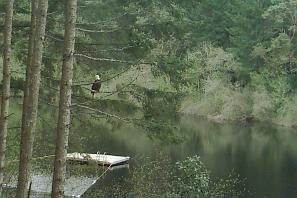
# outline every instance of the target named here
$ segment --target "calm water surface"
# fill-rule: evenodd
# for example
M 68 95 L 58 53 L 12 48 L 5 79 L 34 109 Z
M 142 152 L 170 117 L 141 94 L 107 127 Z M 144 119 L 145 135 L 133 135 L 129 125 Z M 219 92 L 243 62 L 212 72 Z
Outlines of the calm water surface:
M 97 152 L 98 151 L 116 155 L 132 156 L 133 160 L 129 163 L 133 166 L 133 161 L 138 159 L 141 156 L 149 156 L 153 158 L 156 149 L 165 153 L 168 157 L 174 161 L 185 159 L 187 156 L 199 155 L 213 176 L 222 177 L 227 176 L 232 170 L 243 178 L 247 179 L 247 186 L 253 194 L 246 197 L 267 197 L 284 198 L 297 197 L 297 134 L 295 130 L 263 123 L 241 124 L 217 124 L 209 122 L 205 119 L 189 117 L 182 117 L 179 122 L 179 130 L 175 132 L 184 136 L 184 141 L 179 144 L 173 144 L 163 143 L 155 139 L 151 139 L 142 131 L 138 128 L 123 125 L 117 126 L 111 123 L 105 125 L 106 129 L 96 127 L 92 128 L 89 127 L 84 129 L 85 136 L 81 137 L 81 141 L 79 144 L 72 142 L 71 151 Z M 103 183 L 121 176 L 127 175 L 127 170 L 119 170 L 107 175 L 104 182 L 98 181 L 94 188 L 102 188 Z M 88 138 L 88 134 L 92 134 L 92 138 Z
M 75 118 L 72 125 L 69 143 L 69 152 L 104 153 L 115 155 L 129 156 L 132 158 L 129 163 L 131 168 L 140 158 L 147 157 L 155 158 L 156 151 L 161 152 L 174 162 L 195 155 L 199 155 L 206 166 L 214 177 L 226 177 L 232 170 L 246 180 L 247 187 L 254 194 L 245 196 L 248 197 L 297 198 L 297 132 L 293 129 L 275 126 L 264 123 L 238 124 L 218 124 L 210 122 L 204 119 L 184 116 L 180 118 L 176 123 L 178 126 L 175 132 L 178 135 L 183 137 L 183 141 L 178 144 L 171 143 L 167 141 L 163 142 L 156 138 L 149 138 L 148 133 L 140 128 L 132 125 L 127 125 L 117 121 L 90 120 L 82 114 L 74 114 Z M 38 125 L 35 141 L 34 156 L 40 156 L 51 155 L 54 151 L 54 141 L 56 120 L 51 118 L 56 115 L 54 110 L 51 111 L 46 108 L 40 110 L 40 121 Z M 107 174 L 104 179 L 99 179 L 90 191 L 103 190 L 106 185 L 113 184 L 114 180 L 127 176 L 129 169 L 121 169 Z M 52 162 L 44 160 L 36 163 L 33 167 L 37 167 L 36 172 L 50 172 L 52 168 Z M 74 171 L 77 176 L 96 178 L 100 173 L 88 170 L 84 167 L 78 171 Z M 11 148 L 9 149 L 12 153 L 15 144 L 14 142 L 8 143 Z M 20 136 L 16 130 L 14 136 L 18 138 Z M 93 197 L 87 192 L 84 197 Z M 41 165 L 43 170 L 38 170 Z M 51 179 L 51 173 L 47 173 Z M 15 147 L 15 152 L 19 149 Z M 12 124 L 17 125 L 17 122 Z

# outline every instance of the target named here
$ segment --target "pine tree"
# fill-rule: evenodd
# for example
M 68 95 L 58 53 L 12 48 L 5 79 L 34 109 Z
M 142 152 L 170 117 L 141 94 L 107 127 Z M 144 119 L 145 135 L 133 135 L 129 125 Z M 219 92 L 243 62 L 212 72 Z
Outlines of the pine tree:
M 3 85 L 1 105 L 0 129 L 0 184 L 4 183 L 3 182 L 3 181 L 5 162 L 6 141 L 7 131 L 9 112 L 10 88 L 11 72 L 11 61 L 12 57 L 11 46 L 12 28 L 13 8 L 14 0 L 6 0 L 6 12 L 4 28 L 4 38 L 3 71 Z
M 64 197 L 64 186 L 66 170 L 66 159 L 67 155 L 68 141 L 69 131 L 71 123 L 70 114 L 72 85 L 73 69 L 74 56 L 75 34 L 76 13 L 77 5 L 77 0 L 66 0 L 65 9 L 65 22 L 64 45 L 64 51 L 62 71 L 62 75 L 60 83 L 60 92 L 59 111 L 57 131 L 56 140 L 56 145 L 55 156 L 54 169 L 52 191 L 52 198 L 60 198 Z
M 38 12 L 36 24 L 36 29 L 34 35 L 34 44 L 33 55 L 31 64 L 26 67 L 30 67 L 26 70 L 31 72 L 26 73 L 27 77 L 25 78 L 27 79 L 25 93 L 27 88 L 27 99 L 24 99 L 25 110 L 23 118 L 22 128 L 21 135 L 21 141 L 20 160 L 18 181 L 17 192 L 16 198 L 23 198 L 27 196 L 28 189 L 30 177 L 30 163 L 32 156 L 34 136 L 36 125 L 38 102 L 40 82 L 40 75 L 42 60 L 43 44 L 45 33 L 46 20 L 48 4 L 48 0 L 38 0 Z M 32 18 L 30 23 L 34 23 L 34 18 Z M 30 57 L 27 59 L 30 60 Z

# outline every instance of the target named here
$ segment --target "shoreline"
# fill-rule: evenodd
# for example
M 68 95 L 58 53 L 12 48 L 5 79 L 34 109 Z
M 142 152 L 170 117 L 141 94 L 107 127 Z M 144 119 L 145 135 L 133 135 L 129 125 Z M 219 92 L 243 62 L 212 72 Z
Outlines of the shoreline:
M 279 123 L 268 120 L 258 120 L 253 117 L 244 117 L 239 119 L 233 120 L 224 118 L 222 115 L 223 114 L 213 115 L 204 115 L 193 113 L 178 112 L 180 115 L 185 116 L 189 116 L 195 118 L 201 118 L 213 123 L 220 124 L 244 124 L 261 123 L 266 124 L 273 125 L 276 127 L 284 127 L 290 129 L 297 129 L 297 126 L 295 125 L 289 125 L 291 126 L 281 124 Z

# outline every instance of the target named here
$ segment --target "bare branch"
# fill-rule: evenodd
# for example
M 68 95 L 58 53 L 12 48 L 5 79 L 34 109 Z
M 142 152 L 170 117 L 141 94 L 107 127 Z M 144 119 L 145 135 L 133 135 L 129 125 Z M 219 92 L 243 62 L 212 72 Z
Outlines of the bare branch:
M 93 22 L 79 22 L 75 24 L 80 25 L 94 25 L 99 24 L 110 23 L 110 22 L 123 17 L 127 15 L 138 15 L 142 14 L 141 15 L 145 13 L 146 12 L 136 12 L 128 13 L 130 12 L 126 12 L 118 16 L 116 16 L 114 17 L 103 21 Z
M 106 112 L 96 109 L 86 106 L 78 104 L 72 104 L 72 106 L 74 106 L 85 109 L 91 111 L 96 112 L 100 114 L 105 115 L 105 116 L 115 118 L 119 120 L 123 121 L 127 123 L 130 123 L 130 121 L 121 117 L 120 117 L 116 115 L 110 114 Z
M 128 61 L 115 59 L 103 58 L 92 57 L 84 54 L 75 54 L 75 56 L 83 57 L 84 58 L 95 61 L 102 61 L 115 62 L 124 63 L 135 64 L 133 65 L 137 64 L 139 64 L 154 65 L 158 63 L 154 62 L 138 62 Z
M 93 118 L 98 118 L 96 119 L 100 118 L 104 118 L 107 116 L 102 115 L 104 116 L 100 116 L 95 112 L 92 113 L 88 112 L 82 112 L 78 110 L 79 111 L 72 111 L 71 114 L 73 117 L 76 116 L 83 115 L 83 116 L 87 115 L 92 117 Z
M 124 51 L 124 50 L 136 47 L 138 47 L 141 45 L 128 45 L 128 46 L 117 48 L 112 48 L 100 50 L 95 50 L 91 51 L 91 50 L 86 51 L 88 50 L 84 51 L 78 51 L 81 53 L 98 53 L 103 52 L 118 51 Z
M 129 46 L 132 44 L 130 43 L 92 43 L 80 42 L 76 42 L 76 45 L 82 45 L 97 46 Z M 65 41 L 61 38 L 60 38 L 53 36 L 54 35 L 49 32 L 47 32 L 46 37 L 47 37 L 55 41 L 59 42 L 63 42 Z
M 60 42 L 64 42 L 64 40 L 51 35 L 51 34 L 46 33 L 46 37 L 51 38 L 53 40 Z
M 111 80 L 123 74 L 124 73 L 125 73 L 135 66 L 137 64 L 133 64 L 135 65 L 132 65 L 126 69 L 118 73 L 111 77 L 104 80 L 102 80 L 102 82 L 106 82 Z M 78 86 L 87 85 L 91 85 L 93 82 L 90 83 L 83 81 L 79 82 L 76 82 L 80 84 L 75 84 L 72 86 Z
M 96 61 L 105 61 L 112 62 L 127 63 L 133 64 L 136 62 L 128 61 L 121 60 L 115 59 L 103 58 L 99 58 L 88 56 L 84 54 L 75 54 L 75 56 L 81 57 Z
M 13 127 L 6 128 L 9 130 L 21 129 L 21 126 L 15 126 Z
M 123 86 L 119 89 L 115 91 L 110 93 L 110 94 L 104 96 L 104 98 L 105 98 L 109 96 L 113 95 L 120 92 L 125 89 L 125 88 L 129 86 L 137 80 L 140 74 L 138 74 L 134 79 L 127 84 Z
M 48 13 L 47 16 L 48 17 L 57 13 L 59 12 L 55 11 L 54 12 Z
M 83 32 L 90 33 L 109 33 L 114 32 L 120 30 L 119 28 L 115 29 L 107 30 L 101 30 L 103 29 L 99 30 L 93 30 L 80 28 L 76 28 L 76 30 Z
M 40 102 L 49 106 L 51 106 L 55 108 L 58 108 L 58 106 L 54 104 L 47 102 L 47 100 L 43 98 L 40 97 L 39 100 L 40 98 Z

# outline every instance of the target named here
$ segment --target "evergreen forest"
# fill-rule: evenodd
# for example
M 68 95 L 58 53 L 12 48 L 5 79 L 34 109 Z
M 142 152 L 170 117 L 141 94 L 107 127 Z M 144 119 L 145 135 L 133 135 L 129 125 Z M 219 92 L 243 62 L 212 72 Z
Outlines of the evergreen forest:
M 290 128 L 297 127 L 297 0 L 88 0 L 0 0 L 0 66 L 1 74 L 0 165 L 0 184 L 4 179 L 5 161 L 19 159 L 17 193 L 16 197 L 20 198 L 27 197 L 30 178 L 31 160 L 39 146 L 33 146 L 34 138 L 39 141 L 39 136 L 34 131 L 47 124 L 53 128 L 51 137 L 56 137 L 56 141 L 48 145 L 51 152 L 44 155 L 55 153 L 52 197 L 64 197 L 63 183 L 65 179 L 66 157 L 68 147 L 74 144 L 71 139 L 80 121 L 85 129 L 91 124 L 109 123 L 113 127 L 118 127 L 123 123 L 137 127 L 144 131 L 146 136 L 166 144 L 182 142 L 184 137 L 173 132 L 179 128 L 176 123 L 180 116 L 202 117 L 212 122 L 221 124 L 232 123 L 245 125 L 254 122 L 267 123 Z M 157 197 L 154 193 L 160 194 L 164 197 L 240 197 L 247 192 L 238 191 L 235 186 L 242 182 L 236 177 L 214 182 L 200 158 L 196 156 L 176 163 L 175 166 L 181 178 L 167 180 L 154 192 L 149 192 L 137 181 L 146 171 L 158 169 L 163 165 L 157 163 L 153 166 L 146 165 L 137 170 L 130 181 L 135 182 L 139 185 L 133 197 Z M 119 187 L 119 194 L 113 197 L 123 197 L 129 193 Z M 95 92 L 93 87 L 95 79 L 100 80 L 100 87 Z M 191 174 L 196 174 L 196 178 L 191 181 Z

